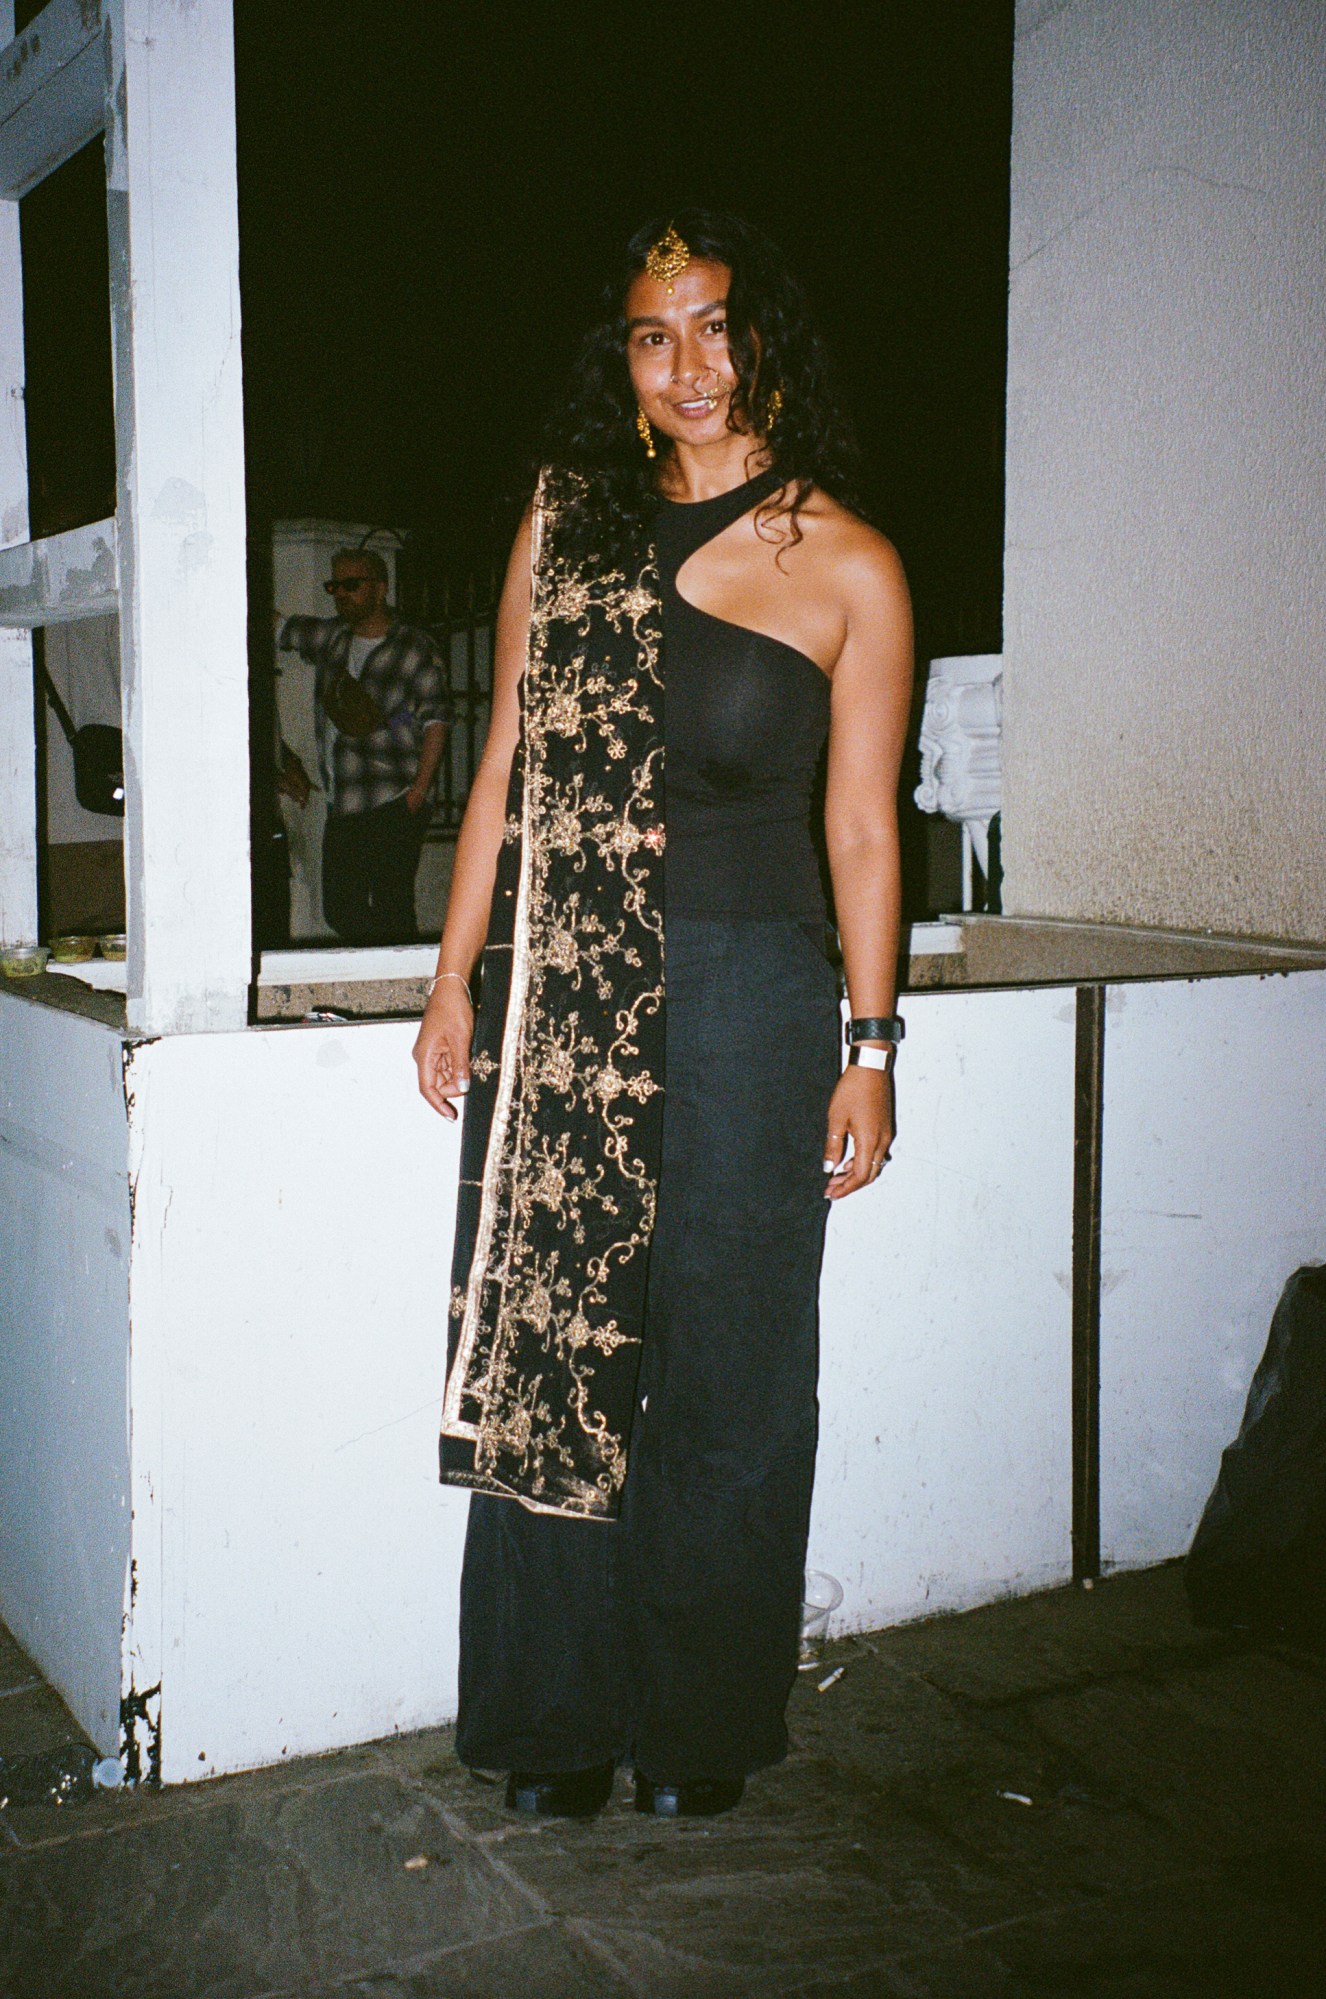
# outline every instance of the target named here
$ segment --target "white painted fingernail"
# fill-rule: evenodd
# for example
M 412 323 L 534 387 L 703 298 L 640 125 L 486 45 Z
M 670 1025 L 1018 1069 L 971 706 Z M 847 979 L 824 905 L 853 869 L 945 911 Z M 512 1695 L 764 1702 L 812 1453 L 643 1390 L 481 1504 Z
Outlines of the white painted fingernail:
M 826 1158 L 823 1162 L 823 1170 L 827 1173 L 832 1173 L 834 1170 L 834 1162 Z

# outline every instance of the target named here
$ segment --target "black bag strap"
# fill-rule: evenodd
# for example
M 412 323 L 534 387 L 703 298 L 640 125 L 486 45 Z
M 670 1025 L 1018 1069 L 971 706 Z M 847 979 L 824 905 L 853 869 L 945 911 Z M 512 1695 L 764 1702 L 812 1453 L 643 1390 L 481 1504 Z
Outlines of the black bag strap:
M 69 712 L 53 682 L 43 660 L 37 668 L 47 698 L 69 743 L 73 745 L 77 731 Z

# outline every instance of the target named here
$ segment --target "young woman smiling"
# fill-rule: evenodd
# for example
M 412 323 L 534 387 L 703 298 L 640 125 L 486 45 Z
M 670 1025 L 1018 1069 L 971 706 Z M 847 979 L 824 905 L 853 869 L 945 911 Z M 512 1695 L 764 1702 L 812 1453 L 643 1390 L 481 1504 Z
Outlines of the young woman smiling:
M 816 1443 L 817 1293 L 828 1205 L 871 1185 L 892 1144 L 899 874 L 895 801 L 912 674 L 909 599 L 896 551 L 850 508 L 850 448 L 801 291 L 766 238 L 734 217 L 688 210 L 633 237 L 547 437 L 536 495 L 518 535 L 499 611 L 492 724 L 460 838 L 437 975 L 415 1049 L 421 1092 L 446 1117 L 466 1092 L 441 1476 L 473 1489 L 463 1582 L 458 1753 L 472 1767 L 506 1772 L 515 1809 L 583 1816 L 606 1803 L 618 1762 L 633 1764 L 636 1809 L 663 1815 L 716 1812 L 737 1802 L 747 1775 L 785 1754 Z M 821 857 L 825 858 L 852 1019 L 844 1068 Z M 477 1020 L 470 989 L 483 956 Z

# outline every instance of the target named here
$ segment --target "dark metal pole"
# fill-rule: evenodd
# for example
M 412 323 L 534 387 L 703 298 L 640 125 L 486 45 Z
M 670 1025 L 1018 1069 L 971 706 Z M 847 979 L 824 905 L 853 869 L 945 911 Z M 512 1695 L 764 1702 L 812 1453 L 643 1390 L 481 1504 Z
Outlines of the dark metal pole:
M 1101 985 L 1077 987 L 1072 1272 L 1072 1441 L 1073 1463 L 1072 1518 L 1073 1575 L 1076 1582 L 1092 1580 L 1100 1575 L 1100 1421 L 1101 1171 L 1105 1021 L 1105 989 Z

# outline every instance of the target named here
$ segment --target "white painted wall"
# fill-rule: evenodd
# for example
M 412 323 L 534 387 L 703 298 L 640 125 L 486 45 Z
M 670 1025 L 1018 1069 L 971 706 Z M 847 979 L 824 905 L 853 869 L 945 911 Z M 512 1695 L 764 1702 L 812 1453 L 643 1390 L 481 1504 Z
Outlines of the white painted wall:
M 1326 344 L 1321 336 L 1326 257 L 1322 189 L 1326 166 L 1326 8 L 1312 0 L 1019 0 L 1015 59 L 1006 525 L 1003 862 L 1006 911 L 1308 938 L 1326 938 Z
M 1266 1343 L 1272 1313 L 1286 1279 L 1297 1266 L 1326 1259 L 1326 972 L 1112 988 L 1107 1003 L 1103 1165 L 1101 1474 L 1103 1559 L 1112 1566 L 1137 1566 L 1185 1551 L 1217 1474 L 1221 1451 L 1237 1432 L 1250 1379 Z
M 404 1022 L 173 1038 L 137 1047 L 129 1069 L 135 1202 L 133 1269 L 134 1503 L 138 1590 L 131 1635 L 131 1676 L 139 1689 L 162 1683 L 163 1776 L 173 1782 L 436 1722 L 454 1711 L 457 1587 L 467 1499 L 436 1479 L 458 1134 L 417 1097 L 409 1055 L 415 1028 Z
M 129 1069 L 135 1214 L 132 1264 L 135 1548 L 138 1587 L 128 1668 L 137 1689 L 162 1682 L 163 1775 L 173 1782 L 437 1721 L 455 1712 L 456 1601 L 467 1498 L 435 1481 L 458 1136 L 417 1099 L 409 1057 L 413 1025 L 400 1022 L 166 1039 L 135 1048 Z M 847 1583 L 843 1620 L 858 1627 L 1045 1584 L 1066 1574 L 1069 1560 L 1068 1337 L 1073 1027 L 1071 994 L 923 995 L 912 999 L 899 1157 L 879 1187 L 831 1217 L 823 1318 L 824 1441 L 811 1556 Z
M 121 1631 L 129 1563 L 128 1271 L 130 1234 L 126 1116 L 119 1035 L 101 1025 L 0 993 L 0 1556 L 0 1616 L 64 1697 L 76 1718 L 105 1754 L 118 1753 Z
M 467 1498 L 435 1480 L 458 1141 L 414 1093 L 410 1022 L 279 1028 L 138 1042 L 128 1053 L 128 1131 L 115 1034 L 0 994 L 0 1171 L 6 1276 L 0 1392 L 0 1609 L 105 1748 L 112 1747 L 131 1500 L 136 1593 L 124 1641 L 124 1688 L 161 1687 L 163 1775 L 176 1782 L 443 1720 L 455 1710 L 456 1602 Z M 822 1296 L 821 1450 L 809 1558 L 846 1586 L 838 1628 L 862 1628 L 1054 1583 L 1070 1564 L 1070 1295 L 1074 993 L 1054 989 L 912 994 L 895 1159 L 877 1187 L 832 1214 Z M 1110 1564 L 1142 1563 L 1182 1551 L 1231 1434 L 1284 1277 L 1326 1242 L 1326 972 L 1111 988 L 1106 1049 L 1102 1456 L 1104 1550 Z M 128 1300 L 123 1259 L 131 1185 L 133 1220 Z
M 906 1004 L 908 1035 L 898 1074 L 899 1133 L 891 1163 L 875 1187 L 836 1207 L 831 1216 L 821 1297 L 821 1435 L 808 1563 L 840 1579 L 846 1595 L 834 1627 L 864 1629 L 1050 1585 L 1071 1574 L 1070 1324 L 1074 1023 L 1071 991 L 912 994 Z
M 251 967 L 246 541 L 235 154 L 232 6 L 229 1 L 111 0 L 106 145 L 117 454 L 121 664 L 126 765 L 125 863 L 128 931 L 128 1018 L 144 1033 L 219 1031 L 244 1025 Z

